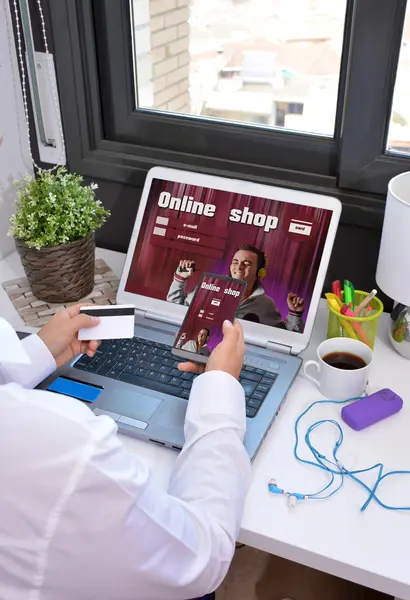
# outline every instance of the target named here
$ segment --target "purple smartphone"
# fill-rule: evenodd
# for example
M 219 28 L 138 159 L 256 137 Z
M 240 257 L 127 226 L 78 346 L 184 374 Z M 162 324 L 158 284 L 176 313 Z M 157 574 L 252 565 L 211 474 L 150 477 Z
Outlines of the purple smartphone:
M 391 390 L 386 388 L 379 391 L 366 397 L 356 401 L 342 408 L 341 415 L 343 420 L 354 430 L 359 431 L 400 411 L 403 405 L 403 400 Z

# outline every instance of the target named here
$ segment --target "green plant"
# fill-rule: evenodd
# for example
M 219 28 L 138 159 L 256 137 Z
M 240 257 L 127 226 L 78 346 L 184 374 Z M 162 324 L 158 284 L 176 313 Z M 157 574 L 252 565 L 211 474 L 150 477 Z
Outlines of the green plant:
M 55 174 L 44 170 L 39 171 L 36 178 L 26 174 L 20 181 L 15 182 L 18 188 L 17 195 L 16 212 L 11 218 L 11 227 L 8 234 L 13 236 L 28 246 L 37 248 L 50 247 L 73 242 L 86 236 L 98 229 L 110 215 L 109 211 L 105 210 L 94 194 L 98 184 L 83 185 L 83 179 L 80 175 L 69 173 L 64 167 L 60 167 Z

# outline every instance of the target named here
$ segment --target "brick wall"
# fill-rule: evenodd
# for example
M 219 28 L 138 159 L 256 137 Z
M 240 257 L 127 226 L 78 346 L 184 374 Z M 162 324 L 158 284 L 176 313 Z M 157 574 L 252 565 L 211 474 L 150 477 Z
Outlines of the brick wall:
M 142 107 L 150 107 L 167 111 L 190 113 L 189 84 L 189 0 L 133 0 L 134 8 L 134 42 L 137 61 L 137 71 L 138 105 Z

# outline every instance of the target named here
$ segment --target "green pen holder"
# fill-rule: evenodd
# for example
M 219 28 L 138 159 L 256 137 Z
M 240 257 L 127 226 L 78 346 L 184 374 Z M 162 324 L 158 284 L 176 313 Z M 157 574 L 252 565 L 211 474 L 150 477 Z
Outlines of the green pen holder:
M 363 310 L 361 316 L 350 317 L 343 315 L 334 309 L 328 304 L 329 313 L 327 334 L 327 338 L 344 337 L 349 337 L 364 342 L 372 349 L 374 348 L 378 324 L 380 316 L 383 312 L 383 303 L 375 296 Z M 368 296 L 367 292 L 356 290 L 355 293 L 354 304 L 356 307 Z M 344 302 L 344 294 L 342 291 L 341 296 L 342 305 Z M 373 310 L 368 312 L 368 306 Z

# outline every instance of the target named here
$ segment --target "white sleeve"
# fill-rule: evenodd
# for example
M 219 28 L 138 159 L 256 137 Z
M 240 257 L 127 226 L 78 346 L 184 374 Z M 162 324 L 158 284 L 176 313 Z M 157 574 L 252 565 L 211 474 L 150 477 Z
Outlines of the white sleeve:
M 227 573 L 234 551 L 250 476 L 250 462 L 242 442 L 245 430 L 245 405 L 243 388 L 233 377 L 221 372 L 211 372 L 198 377 L 193 385 L 186 418 L 186 444 L 177 459 L 168 492 L 159 486 L 145 462 L 125 451 L 119 439 L 113 435 L 115 424 L 107 431 L 107 417 L 100 417 L 93 422 L 95 430 L 106 428 L 62 514 L 50 548 L 46 588 L 52 590 L 62 572 L 66 581 L 83 581 L 76 591 L 77 600 L 88 598 L 87 589 L 103 590 L 107 597 L 120 597 L 126 600 L 140 599 L 147 600 L 179 600 L 199 597 L 216 589 Z M 78 537 L 73 539 L 72 530 L 78 531 Z
M 56 368 L 55 360 L 45 344 L 36 333 L 25 338 L 21 341 L 31 361 L 29 365 L 20 365 L 4 363 L 0 364 L 0 384 L 16 383 L 25 388 L 33 388 L 52 373 Z

